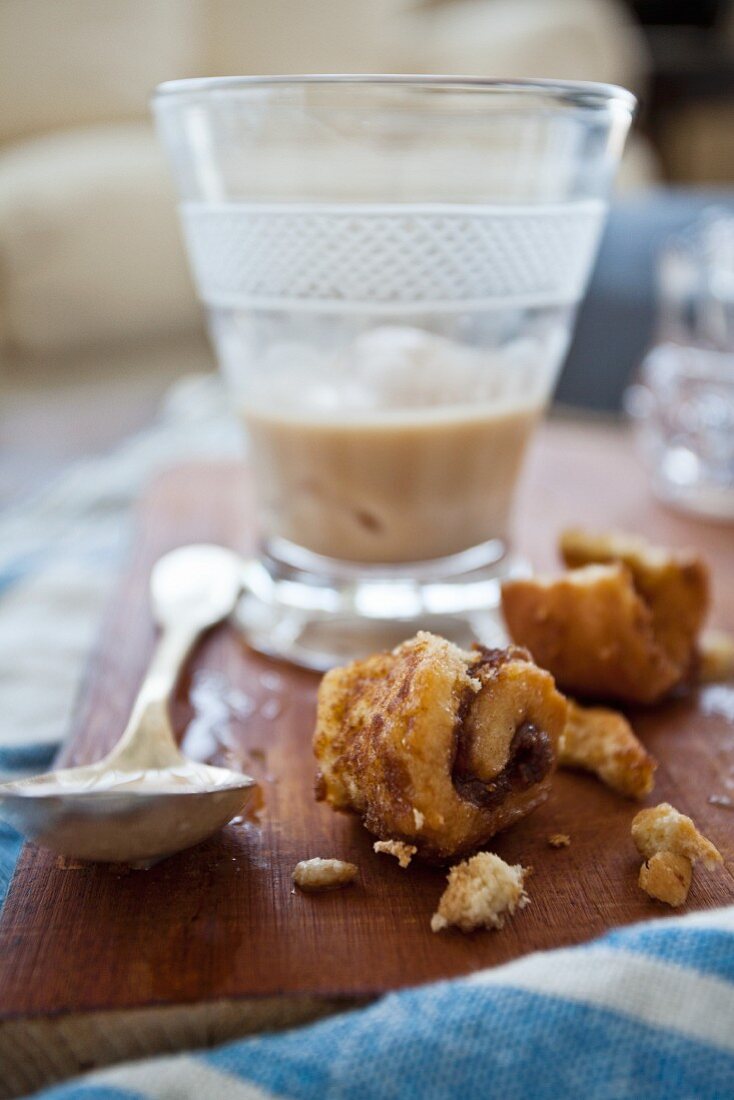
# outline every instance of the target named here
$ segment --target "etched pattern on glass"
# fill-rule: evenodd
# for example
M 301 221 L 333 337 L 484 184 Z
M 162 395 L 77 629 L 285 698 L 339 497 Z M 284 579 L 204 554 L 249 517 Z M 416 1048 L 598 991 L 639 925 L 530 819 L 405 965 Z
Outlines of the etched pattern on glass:
M 581 295 L 595 250 L 605 209 L 602 202 L 588 201 L 541 207 L 429 204 L 404 205 L 238 204 L 183 203 L 182 216 L 191 261 L 201 298 L 209 305 L 238 308 L 337 309 L 373 308 L 401 310 L 408 305 L 433 310 L 515 304 L 522 305 L 574 303 Z

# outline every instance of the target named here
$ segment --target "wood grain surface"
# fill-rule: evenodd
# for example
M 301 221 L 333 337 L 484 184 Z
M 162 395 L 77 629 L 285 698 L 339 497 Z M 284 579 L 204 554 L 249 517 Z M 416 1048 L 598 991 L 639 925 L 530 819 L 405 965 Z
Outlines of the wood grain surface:
M 542 948 L 578 943 L 622 923 L 671 914 L 636 887 L 639 864 L 628 830 L 637 807 L 582 774 L 559 773 L 549 803 L 491 844 L 504 859 L 534 867 L 529 886 L 532 903 L 499 933 L 432 935 L 428 924 L 444 885 L 444 872 L 414 864 L 405 872 L 392 858 L 372 853 L 372 839 L 356 820 L 314 802 L 311 746 L 317 676 L 256 656 L 228 626 L 213 633 L 195 654 L 173 705 L 175 724 L 190 755 L 245 769 L 261 782 L 265 801 L 257 820 L 236 821 L 208 842 L 145 871 L 71 864 L 30 845 L 23 852 L 0 923 L 0 1058 L 8 1096 L 92 1065 L 153 1051 L 215 1041 L 264 1026 L 281 1026 L 403 986 L 466 973 Z M 247 472 L 234 465 L 199 465 L 172 471 L 154 485 L 143 506 L 134 556 L 110 612 L 81 697 L 74 734 L 61 755 L 64 765 L 98 759 L 119 735 L 151 650 L 155 634 L 146 605 L 150 566 L 161 553 L 192 540 L 218 541 L 246 551 L 253 545 L 252 501 Z M 671 546 L 695 546 L 708 557 L 715 577 L 714 623 L 734 630 L 734 534 L 732 528 L 685 519 L 661 508 L 651 497 L 625 431 L 601 425 L 550 423 L 541 431 L 528 463 L 517 508 L 517 543 L 539 568 L 555 564 L 554 535 L 567 523 L 633 529 Z M 715 685 L 651 711 L 631 714 L 635 728 L 661 762 L 651 803 L 668 800 L 693 818 L 725 855 L 721 874 L 696 873 L 688 908 L 699 909 L 734 901 L 734 810 L 714 800 L 734 781 L 734 687 Z M 297 860 L 317 855 L 342 857 L 360 865 L 359 885 L 316 897 L 294 892 L 290 875 Z M 554 831 L 571 834 L 571 847 L 552 851 L 546 840 Z

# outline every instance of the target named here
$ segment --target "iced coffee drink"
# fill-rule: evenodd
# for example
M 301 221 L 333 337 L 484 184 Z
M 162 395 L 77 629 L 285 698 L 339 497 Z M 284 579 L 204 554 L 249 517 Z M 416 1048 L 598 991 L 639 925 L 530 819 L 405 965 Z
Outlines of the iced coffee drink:
M 258 500 L 249 520 L 258 550 L 244 565 L 238 620 L 250 646 L 320 670 L 391 646 L 425 628 L 459 643 L 496 644 L 501 580 L 524 565 L 513 550 L 511 506 L 528 439 L 553 390 L 603 227 L 610 187 L 634 108 L 634 98 L 622 89 L 592 83 L 396 75 L 214 78 L 168 82 L 157 90 L 153 108 L 176 181 L 188 256 L 222 369 L 246 429 L 247 455 Z
M 473 349 L 413 328 L 384 326 L 359 338 L 340 355 L 319 365 L 299 361 L 298 349 L 280 349 L 279 359 L 263 369 L 243 412 L 250 441 L 265 534 L 329 558 L 358 563 L 415 563 L 453 555 L 506 536 L 511 500 L 527 441 L 542 410 L 548 389 L 547 354 L 539 359 L 535 341 L 520 341 L 504 353 Z

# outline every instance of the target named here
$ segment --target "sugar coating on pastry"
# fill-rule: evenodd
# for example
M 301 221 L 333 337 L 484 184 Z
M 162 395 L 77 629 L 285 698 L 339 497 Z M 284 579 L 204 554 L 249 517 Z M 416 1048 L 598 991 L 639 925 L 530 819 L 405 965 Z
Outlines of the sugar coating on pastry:
M 511 916 L 530 902 L 524 888 L 525 869 L 521 865 L 510 866 L 494 853 L 480 852 L 470 859 L 451 868 L 448 877 L 448 884 L 439 902 L 437 912 L 431 917 L 431 930 L 436 933 L 453 925 L 466 933 L 482 928 L 502 929 L 507 915 Z
M 639 535 L 617 532 L 596 533 L 578 529 L 571 529 L 563 532 L 560 538 L 560 551 L 566 565 L 573 568 L 594 563 L 622 563 L 630 572 L 635 588 L 651 611 L 655 638 L 670 660 L 685 672 L 691 663 L 695 642 L 702 627 L 709 607 L 710 583 L 708 567 L 698 554 L 691 550 L 675 551 L 655 546 Z
M 298 862 L 292 874 L 292 878 L 295 884 L 302 890 L 306 892 L 316 892 L 340 888 L 353 882 L 358 875 L 358 868 L 352 863 L 332 858 L 326 859 L 318 857 Z
M 708 630 L 703 633 L 698 642 L 695 666 L 695 678 L 701 683 L 716 682 L 724 682 L 734 680 L 734 636 L 723 631 L 717 630 Z
M 480 848 L 493 834 L 529 813 L 548 796 L 558 740 L 565 723 L 566 701 L 556 690 L 552 677 L 533 663 L 527 651 L 515 647 L 492 650 L 479 647 L 467 653 L 443 638 L 424 632 L 392 650 L 326 673 L 319 688 L 314 749 L 320 770 L 316 793 L 335 809 L 355 811 L 378 839 L 415 845 L 419 856 L 441 862 Z
M 707 868 L 712 869 L 723 862 L 721 855 L 713 843 L 700 833 L 691 818 L 682 814 L 668 803 L 662 803 L 655 807 L 642 810 L 633 819 L 631 830 L 634 843 L 644 859 L 649 861 L 657 852 L 669 852 L 686 858 L 694 864 L 699 858 Z
M 600 780 L 615 791 L 632 798 L 642 798 L 653 789 L 657 761 L 646 751 L 624 716 L 615 711 L 602 707 L 586 708 L 569 700 L 567 721 L 559 745 L 559 766 L 586 770 L 598 776 Z
M 674 907 L 682 906 L 687 899 L 692 879 L 692 863 L 687 857 L 668 851 L 661 851 L 656 853 L 645 863 L 641 865 L 638 881 L 640 888 L 653 898 Z
M 681 678 L 682 670 L 666 653 L 655 638 L 652 612 L 634 587 L 631 572 L 619 562 L 606 565 L 590 565 L 572 570 L 557 577 L 542 576 L 504 581 L 502 588 L 502 610 L 510 634 L 515 642 L 528 648 L 539 665 L 551 672 L 562 689 L 586 697 L 651 703 L 665 695 Z
M 548 835 L 548 843 L 550 847 L 557 849 L 569 847 L 571 843 L 571 838 L 568 834 L 558 833 Z
M 416 846 L 407 844 L 403 841 L 389 840 L 377 841 L 373 844 L 373 850 L 377 853 L 382 853 L 394 856 L 398 861 L 401 868 L 407 868 L 411 861 L 417 850 Z

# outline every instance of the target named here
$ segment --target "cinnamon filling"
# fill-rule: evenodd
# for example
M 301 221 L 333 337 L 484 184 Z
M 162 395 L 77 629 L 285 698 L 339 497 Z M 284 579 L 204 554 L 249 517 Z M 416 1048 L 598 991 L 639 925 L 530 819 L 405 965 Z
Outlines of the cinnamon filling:
M 465 724 L 466 712 L 460 714 L 457 723 L 457 750 L 452 775 L 453 785 L 461 798 L 481 808 L 495 809 L 512 793 L 524 791 L 540 782 L 551 770 L 554 757 L 551 741 L 547 733 L 526 721 L 518 727 L 511 741 L 507 763 L 501 772 L 488 782 L 480 779 L 469 770 L 467 735 Z

